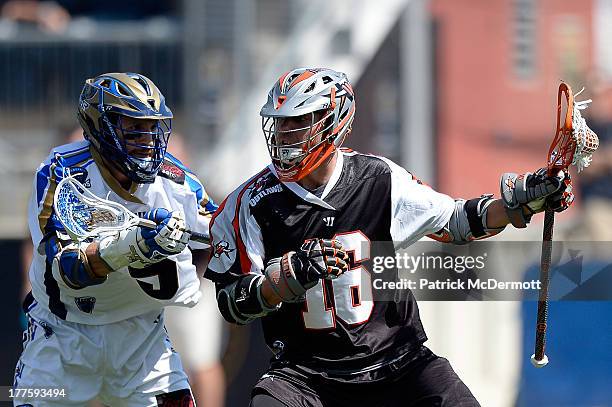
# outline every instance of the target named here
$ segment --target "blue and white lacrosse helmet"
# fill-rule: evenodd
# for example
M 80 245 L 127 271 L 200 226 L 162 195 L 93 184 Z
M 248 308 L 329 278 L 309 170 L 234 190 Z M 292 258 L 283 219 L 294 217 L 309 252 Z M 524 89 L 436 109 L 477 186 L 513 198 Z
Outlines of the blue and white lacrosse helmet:
M 91 79 L 87 79 L 80 96 L 77 116 L 84 131 L 84 135 L 105 160 L 114 165 L 131 180 L 137 183 L 152 183 L 163 162 L 171 132 L 172 111 L 165 105 L 165 98 L 153 82 L 145 76 L 135 73 L 106 73 Z M 126 118 L 152 120 L 154 124 L 148 129 L 125 127 Z M 137 150 L 137 154 L 129 152 Z

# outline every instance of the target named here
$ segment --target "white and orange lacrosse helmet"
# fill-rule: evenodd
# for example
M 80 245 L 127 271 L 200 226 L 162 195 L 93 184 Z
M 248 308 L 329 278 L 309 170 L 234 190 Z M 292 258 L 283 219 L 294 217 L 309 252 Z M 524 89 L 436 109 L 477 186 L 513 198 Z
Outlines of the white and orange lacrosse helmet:
M 270 155 L 280 180 L 294 183 L 309 174 L 326 160 L 336 148 L 340 147 L 351 130 L 355 111 L 354 91 L 347 77 L 344 73 L 324 68 L 298 68 L 283 74 L 270 90 L 267 101 L 261 110 L 262 127 Z M 305 140 L 287 145 L 280 145 L 277 141 L 277 135 L 284 132 L 278 129 L 278 118 L 302 116 L 311 113 L 311 120 L 309 126 L 299 129 L 286 130 L 285 132 L 302 131 L 308 130 Z M 315 112 L 323 112 L 321 118 L 315 123 Z

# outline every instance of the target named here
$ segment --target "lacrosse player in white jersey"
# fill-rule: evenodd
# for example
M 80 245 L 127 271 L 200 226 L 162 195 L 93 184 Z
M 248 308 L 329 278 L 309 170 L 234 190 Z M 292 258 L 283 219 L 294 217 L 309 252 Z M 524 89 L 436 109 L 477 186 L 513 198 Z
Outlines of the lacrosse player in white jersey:
M 109 73 L 87 80 L 79 98 L 78 117 L 86 140 L 56 147 L 38 169 L 34 178 L 34 189 L 29 208 L 29 225 L 34 247 L 33 260 L 28 274 L 33 288 L 24 304 L 30 322 L 24 337 L 24 349 L 16 368 L 14 385 L 15 389 L 60 388 L 64 396 L 41 399 L 16 398 L 14 402 L 16 406 L 83 406 L 95 398 L 110 406 L 194 406 L 193 397 L 178 354 L 173 349 L 164 327 L 164 307 L 168 305 L 191 307 L 199 301 L 199 281 L 192 260 L 192 249 L 207 249 L 204 244 L 189 242 L 190 232 L 208 233 L 209 217 L 216 207 L 194 174 L 166 151 L 171 129 L 172 114 L 162 94 L 150 79 L 136 73 Z M 54 214 L 53 197 L 57 183 L 67 175 L 75 176 L 92 194 L 120 203 L 133 212 L 156 223 L 156 229 L 133 226 L 103 237 L 77 242 L 71 240 Z

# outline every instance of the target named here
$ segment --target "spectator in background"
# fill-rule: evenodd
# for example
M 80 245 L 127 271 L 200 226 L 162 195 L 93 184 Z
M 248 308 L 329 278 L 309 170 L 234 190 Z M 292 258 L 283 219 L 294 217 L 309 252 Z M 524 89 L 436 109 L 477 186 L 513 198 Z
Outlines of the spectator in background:
M 52 33 L 59 33 L 64 32 L 71 19 L 70 13 L 63 7 L 55 1 L 21 0 L 10 0 L 3 3 L 0 14 L 2 18 L 18 22 L 34 24 L 39 27 L 42 31 Z
M 179 2 L 172 0 L 159 1 L 141 0 L 131 0 L 127 1 L 123 0 L 89 1 L 75 0 L 56 0 L 58 4 L 65 8 L 71 15 L 88 17 L 97 20 L 110 20 L 114 21 L 121 20 L 140 20 L 157 16 L 170 14 L 176 10 Z
M 103 2 L 68 0 L 47 1 L 31 0 L 12 0 L 0 1 L 0 16 L 5 19 L 21 23 L 31 24 L 38 27 L 42 32 L 60 34 L 66 30 L 73 17 L 85 17 L 100 21 L 125 21 L 140 20 L 160 16 L 168 16 L 177 11 L 177 1 L 158 1 L 136 0 L 129 1 L 115 0 L 108 0 Z

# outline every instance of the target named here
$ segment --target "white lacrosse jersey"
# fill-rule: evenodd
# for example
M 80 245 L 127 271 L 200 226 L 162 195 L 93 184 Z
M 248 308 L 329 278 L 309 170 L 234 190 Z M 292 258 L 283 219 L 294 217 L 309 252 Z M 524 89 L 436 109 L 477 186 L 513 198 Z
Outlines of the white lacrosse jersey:
M 176 269 L 163 268 L 163 272 L 145 277 L 137 276 L 126 267 L 109 274 L 107 280 L 101 284 L 75 289 L 66 284 L 59 272 L 56 262 L 52 262 L 53 253 L 45 253 L 47 238 L 58 234 L 67 240 L 63 227 L 54 214 L 53 201 L 55 188 L 69 168 L 89 191 L 99 197 L 120 203 L 136 214 L 156 208 L 183 211 L 188 229 L 207 235 L 210 218 L 216 207 L 195 175 L 168 153 L 155 181 L 149 184 L 132 184 L 130 191 L 123 190 L 105 167 L 98 165 L 101 161 L 97 153 L 91 149 L 88 140 L 55 147 L 39 167 L 34 178 L 33 192 L 29 206 L 29 226 L 34 248 L 33 258 L 29 273 L 34 300 L 63 320 L 85 324 L 100 325 L 120 321 L 171 305 L 193 307 L 200 298 L 199 280 L 190 249 L 204 249 L 207 245 L 193 242 L 181 253 L 169 257 Z

